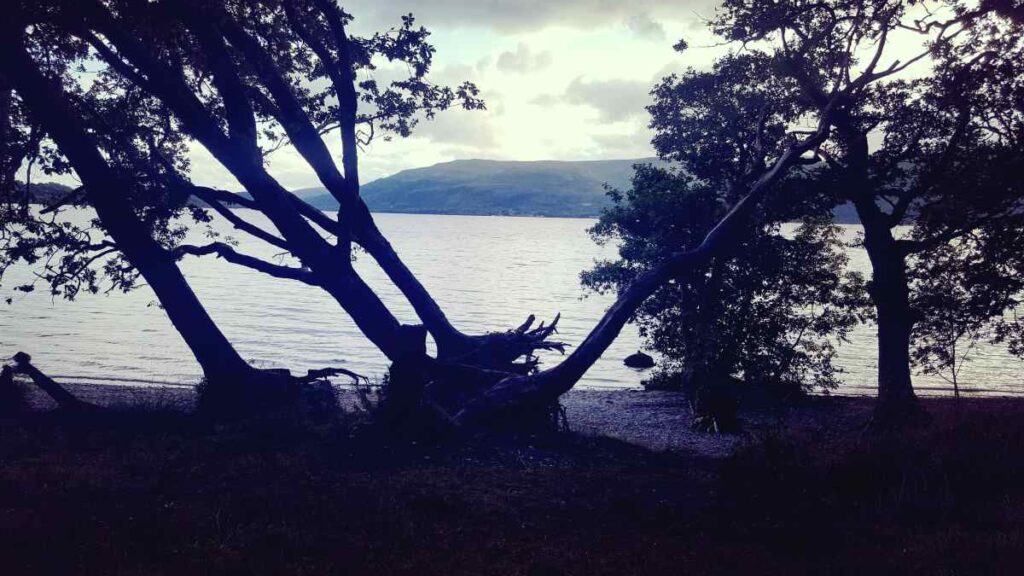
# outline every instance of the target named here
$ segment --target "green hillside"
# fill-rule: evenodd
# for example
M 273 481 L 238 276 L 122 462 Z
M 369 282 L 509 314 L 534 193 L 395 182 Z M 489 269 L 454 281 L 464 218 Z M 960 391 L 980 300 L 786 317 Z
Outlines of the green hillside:
M 483 160 L 459 160 L 405 171 L 362 185 L 361 194 L 372 211 L 381 212 L 486 215 L 526 215 L 571 217 L 596 216 L 608 203 L 604 188 L 605 183 L 621 188 L 628 186 L 633 164 L 640 162 L 657 162 L 654 158 L 642 159 L 587 161 L 546 161 L 522 162 Z M 299 190 L 310 202 L 322 209 L 336 209 L 337 202 L 328 194 L 312 195 L 312 189 Z

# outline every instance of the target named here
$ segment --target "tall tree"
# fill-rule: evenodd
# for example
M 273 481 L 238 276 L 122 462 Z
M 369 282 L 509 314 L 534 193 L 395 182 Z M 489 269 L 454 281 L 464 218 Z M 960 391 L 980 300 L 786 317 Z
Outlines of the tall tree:
M 468 108 L 482 107 L 475 87 L 466 83 L 453 90 L 427 83 L 433 52 L 425 32 L 408 16 L 396 30 L 366 38 L 350 38 L 345 31 L 350 17 L 332 2 L 209 3 L 172 1 L 157 3 L 124 3 L 111 7 L 91 2 L 60 15 L 105 61 L 166 106 L 186 132 L 207 149 L 254 196 L 250 206 L 263 211 L 280 232 L 289 249 L 313 273 L 308 280 L 329 292 L 358 324 L 360 328 L 392 361 L 422 347 L 422 342 L 410 342 L 398 322 L 350 266 L 351 243 L 358 243 L 373 257 L 410 302 L 445 358 L 487 358 L 512 369 L 514 360 L 544 343 L 551 330 L 523 331 L 514 338 L 503 335 L 471 337 L 459 332 L 378 230 L 359 194 L 358 155 L 360 130 L 369 137 L 378 131 L 407 135 L 422 114 L 428 117 L 456 103 Z M 337 220 L 328 218 L 292 196 L 271 176 L 263 162 L 259 131 L 288 140 L 340 204 Z M 373 70 L 380 59 L 406 64 L 410 77 L 381 88 L 374 79 L 358 80 L 358 71 Z M 341 135 L 342 165 L 336 165 L 323 138 L 334 129 Z M 193 187 L 192 192 L 209 203 L 225 198 L 214 191 Z M 186 253 L 214 253 L 222 247 L 185 248 Z M 333 245 L 321 238 L 314 224 L 334 236 Z M 359 114 L 360 101 L 370 110 Z M 326 88 L 314 89 L 319 80 Z
M 882 423 L 920 412 L 911 381 L 911 344 L 915 323 L 923 310 L 915 310 L 910 266 L 930 260 L 928 253 L 987 226 L 1003 226 L 995 221 L 1006 214 L 1004 200 L 1013 195 L 1004 179 L 998 201 L 975 194 L 976 189 L 963 189 L 953 178 L 961 161 L 970 162 L 986 138 L 977 139 L 983 126 L 997 107 L 968 103 L 966 97 L 998 68 L 1010 79 L 1021 75 L 1014 65 L 1020 28 L 1012 19 L 1022 10 L 1017 2 L 983 2 L 979 5 L 951 2 L 825 2 L 793 0 L 768 4 L 728 0 L 714 25 L 719 34 L 731 40 L 771 51 L 780 72 L 797 83 L 804 98 L 820 111 L 826 109 L 839 89 L 844 91 L 844 103 L 834 115 L 835 136 L 821 148 L 820 155 L 828 161 L 820 181 L 853 204 L 864 228 L 864 243 L 873 269 L 868 291 L 876 310 L 878 333 L 878 403 L 875 417 Z M 899 226 L 910 223 L 915 227 L 908 238 L 901 235 Z M 908 46 L 916 47 L 908 58 L 893 55 Z M 949 209 L 952 203 L 970 207 L 965 213 Z M 999 174 L 1002 170 L 989 164 L 987 174 Z M 882 144 L 871 145 L 877 135 Z
M 94 288 L 95 275 L 88 272 L 89 264 L 118 252 L 131 267 L 127 269 L 116 262 L 107 263 L 123 287 L 133 282 L 136 270 L 151 286 L 173 324 L 182 335 L 213 386 L 248 381 L 254 372 L 240 357 L 203 308 L 176 265 L 174 256 L 152 234 L 174 235 L 167 225 L 170 212 L 139 201 L 146 196 L 145 181 L 125 170 L 133 165 L 117 161 L 127 151 L 124 146 L 106 147 L 87 129 L 82 118 L 91 112 L 72 105 L 70 95 L 63 92 L 58 78 L 69 75 L 68 66 L 81 48 L 58 40 L 48 46 L 47 57 L 52 76 L 45 75 L 34 61 L 23 38 L 23 25 L 16 16 L 4 20 L 0 46 L 3 52 L 0 74 L 19 97 L 9 96 L 17 105 L 20 114 L 7 116 L 4 131 L 23 134 L 23 141 L 31 141 L 36 130 L 45 131 L 61 150 L 84 183 L 82 193 L 96 213 L 98 224 L 109 238 L 95 243 L 88 230 L 41 217 L 27 209 L 27 197 L 5 202 L 3 223 L 6 237 L 4 267 L 16 259 L 35 260 L 41 251 L 50 256 L 63 252 L 59 265 L 48 267 L 45 274 L 53 290 L 73 296 L 83 283 Z M 48 164 L 50 170 L 62 170 L 62 165 Z M 53 31 L 39 30 L 36 35 L 48 35 Z M 13 181 L 8 181 L 6 190 L 14 190 Z M 14 154 L 12 164 L 21 160 Z

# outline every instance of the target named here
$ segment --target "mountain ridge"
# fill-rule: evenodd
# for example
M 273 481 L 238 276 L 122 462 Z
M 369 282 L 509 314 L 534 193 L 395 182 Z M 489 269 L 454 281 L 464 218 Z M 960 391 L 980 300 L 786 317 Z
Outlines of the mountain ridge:
M 605 193 L 605 184 L 620 188 L 628 187 L 633 164 L 662 162 L 656 158 L 574 161 L 510 161 L 479 159 L 456 160 L 407 170 L 367 183 L 361 187 L 361 195 L 371 211 L 432 214 L 542 216 L 557 217 L 596 217 L 610 202 Z M 305 195 L 308 202 L 321 209 L 332 210 L 337 208 L 337 202 L 328 194 L 310 194 L 318 188 L 307 188 L 296 191 Z
M 632 159 L 566 161 L 552 160 L 530 161 L 511 161 L 480 159 L 457 160 L 406 170 L 370 182 L 361 186 L 361 196 L 372 212 L 425 214 L 533 216 L 598 218 L 602 209 L 612 204 L 606 193 L 606 185 L 623 190 L 628 189 L 635 164 L 644 163 L 667 164 L 657 157 Z M 296 195 L 321 210 L 336 211 L 339 203 L 322 187 L 310 187 L 293 190 Z M 71 189 L 57 184 L 34 185 L 34 201 L 46 203 Z M 842 205 L 834 210 L 836 223 L 859 223 L 852 206 Z M 241 196 L 251 198 L 247 192 L 240 192 Z

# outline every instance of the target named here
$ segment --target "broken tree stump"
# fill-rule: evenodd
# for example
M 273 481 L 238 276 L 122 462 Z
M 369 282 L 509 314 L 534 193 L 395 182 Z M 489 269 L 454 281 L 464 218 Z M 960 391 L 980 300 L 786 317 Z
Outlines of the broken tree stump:
M 59 409 L 75 411 L 89 411 L 98 409 L 98 406 L 80 400 L 51 378 L 31 364 L 31 356 L 23 352 L 18 352 L 13 359 L 18 371 L 28 376 L 33 382 L 37 386 L 49 395 L 58 405 Z
M 0 370 L 0 415 L 15 415 L 24 411 L 27 407 L 21 391 L 14 382 L 14 371 L 9 365 L 4 365 Z
M 630 368 L 639 369 L 648 369 L 655 366 L 655 361 L 650 355 L 646 354 L 641 351 L 637 351 L 637 352 L 626 357 L 623 362 L 624 365 Z

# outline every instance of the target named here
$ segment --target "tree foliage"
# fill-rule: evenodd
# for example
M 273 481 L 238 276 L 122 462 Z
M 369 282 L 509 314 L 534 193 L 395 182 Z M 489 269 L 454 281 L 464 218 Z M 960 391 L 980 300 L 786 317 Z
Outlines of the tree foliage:
M 783 183 L 754 220 L 755 224 L 742 236 L 732 257 L 713 259 L 705 269 L 665 285 L 640 307 L 635 318 L 649 347 L 664 356 L 663 375 L 689 374 L 720 383 L 727 377 L 742 377 L 750 381 L 829 386 L 835 385 L 834 344 L 843 338 L 856 320 L 859 304 L 853 295 L 861 280 L 843 271 L 845 260 L 838 231 L 828 220 L 831 198 L 800 186 L 807 174 L 798 172 Z M 787 130 L 805 111 L 796 98 L 793 83 L 777 81 L 764 54 L 752 51 L 718 60 L 710 71 L 686 70 L 681 76 L 669 76 L 653 90 L 654 102 L 649 106 L 656 150 L 675 167 L 637 166 L 631 190 L 609 192 L 615 205 L 606 211 L 591 232 L 598 242 L 619 242 L 620 260 L 601 263 L 583 276 L 584 284 L 594 289 L 618 291 L 630 284 L 638 273 L 665 259 L 669 254 L 699 242 L 723 216 L 756 174 L 792 142 Z M 782 223 L 800 219 L 806 220 L 788 236 L 781 234 Z
M 875 304 L 879 333 L 879 406 L 912 404 L 911 361 L 932 372 L 950 363 L 949 344 L 961 335 L 988 333 L 1007 340 L 1015 330 L 1003 318 L 1020 300 L 1021 205 L 1019 170 L 1021 146 L 1021 3 L 1014 0 L 971 2 L 854 2 L 794 0 L 766 3 L 726 0 L 713 25 L 717 33 L 747 49 L 765 51 L 776 74 L 797 85 L 799 99 L 820 113 L 830 105 L 830 95 L 842 94 L 843 103 L 835 115 L 834 131 L 816 152 L 825 162 L 816 173 L 817 187 L 853 204 L 865 229 L 864 245 L 873 266 L 867 293 Z

